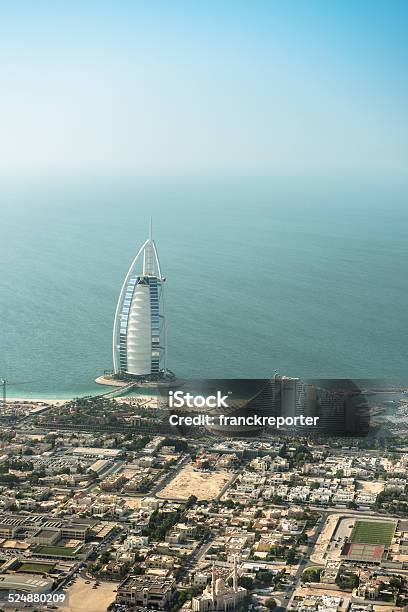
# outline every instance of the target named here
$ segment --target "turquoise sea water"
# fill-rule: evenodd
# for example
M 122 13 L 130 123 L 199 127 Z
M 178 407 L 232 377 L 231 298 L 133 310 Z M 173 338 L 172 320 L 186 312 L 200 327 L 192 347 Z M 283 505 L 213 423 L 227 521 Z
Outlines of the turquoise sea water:
M 68 181 L 18 186 L 4 184 L 0 190 L 1 223 L 0 238 L 0 375 L 10 380 L 9 395 L 56 396 L 80 395 L 100 389 L 92 380 L 111 366 L 111 329 L 118 292 L 131 259 L 147 236 L 149 215 L 153 216 L 154 234 L 167 284 L 169 328 L 169 367 L 183 377 L 266 377 L 276 369 L 285 374 L 310 377 L 403 378 L 408 376 L 408 198 L 403 189 L 348 186 L 341 184 L 277 184 L 272 181 L 140 181 L 104 182 L 100 180 L 79 182 Z

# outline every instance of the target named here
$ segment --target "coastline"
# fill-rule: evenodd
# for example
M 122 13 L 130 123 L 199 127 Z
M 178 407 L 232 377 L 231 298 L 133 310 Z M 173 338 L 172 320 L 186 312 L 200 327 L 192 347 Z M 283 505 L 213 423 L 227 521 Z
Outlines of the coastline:
M 20 397 L 8 397 L 6 401 L 6 405 L 12 405 L 16 403 L 20 404 L 24 403 L 25 404 L 40 404 L 57 405 L 61 405 L 67 402 L 72 400 L 74 398 L 52 398 L 24 397 L 26 398 Z
M 8 397 L 6 403 L 7 406 L 11 406 L 14 404 L 41 404 L 59 406 L 75 399 L 74 397 L 64 398 L 29 397 Z M 121 403 L 128 402 L 128 403 L 139 402 L 155 406 L 158 400 L 158 396 L 146 394 L 142 395 L 141 395 L 129 396 L 131 395 L 114 397 L 112 399 Z

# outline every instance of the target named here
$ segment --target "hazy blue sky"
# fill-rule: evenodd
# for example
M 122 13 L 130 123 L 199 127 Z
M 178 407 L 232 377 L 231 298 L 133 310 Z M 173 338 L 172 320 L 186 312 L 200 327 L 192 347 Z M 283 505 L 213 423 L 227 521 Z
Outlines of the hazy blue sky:
M 12 175 L 67 173 L 95 174 L 245 174 L 318 175 L 399 178 L 406 173 L 408 153 L 407 96 L 408 37 L 407 32 L 408 3 L 404 0 L 331 0 L 224 2 L 169 2 L 113 0 L 109 2 L 2 0 L 0 9 L 0 174 Z

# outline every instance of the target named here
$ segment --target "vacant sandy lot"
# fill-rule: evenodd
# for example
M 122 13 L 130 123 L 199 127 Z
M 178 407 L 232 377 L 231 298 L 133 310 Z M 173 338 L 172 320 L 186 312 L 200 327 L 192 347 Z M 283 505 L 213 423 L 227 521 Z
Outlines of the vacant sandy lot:
M 294 595 L 303 597 L 329 595 L 329 596 L 340 597 L 342 601 L 340 610 L 343 611 L 347 610 L 350 604 L 350 593 L 334 589 L 330 589 L 326 588 L 322 589 L 316 588 L 312 588 L 303 586 L 296 589 Z M 383 605 L 374 605 L 373 608 L 374 612 L 402 612 L 403 609 L 395 607 L 391 604 L 385 604 Z M 294 600 L 290 600 L 292 605 Z M 294 609 L 291 605 L 289 609 Z
M 229 481 L 231 475 L 228 471 L 222 470 L 211 472 L 205 472 L 196 470 L 191 466 L 187 466 L 182 469 L 168 485 L 157 494 L 157 497 L 164 499 L 188 499 L 191 495 L 195 495 L 198 500 L 210 500 L 217 497 L 225 484 Z
M 400 607 L 392 607 L 392 604 L 388 604 L 384 603 L 383 605 L 374 605 L 373 608 L 374 612 L 403 612 L 404 609 Z
M 101 583 L 96 590 L 92 588 L 94 583 L 86 584 L 84 579 L 78 577 L 75 583 L 67 590 L 68 596 L 68 600 L 67 605 L 62 608 L 65 612 L 105 612 L 110 603 L 114 601 L 116 594 L 113 590 L 117 588 L 118 583 L 110 582 Z
M 322 595 L 326 595 L 343 598 L 340 609 L 342 611 L 348 610 L 350 603 L 350 593 L 349 593 L 334 589 L 333 590 L 326 588 L 323 589 L 306 587 L 307 586 L 303 586 L 297 588 L 293 596 L 299 596 L 303 597 L 316 596 L 321 597 Z
M 377 493 L 377 494 L 383 491 L 385 483 L 380 481 L 364 481 L 358 480 L 357 483 L 359 490 L 362 490 L 369 493 Z
M 126 507 L 131 509 L 132 510 L 136 510 L 140 508 L 141 501 L 142 497 L 136 498 L 127 497 L 123 499 L 125 499 L 125 503 Z

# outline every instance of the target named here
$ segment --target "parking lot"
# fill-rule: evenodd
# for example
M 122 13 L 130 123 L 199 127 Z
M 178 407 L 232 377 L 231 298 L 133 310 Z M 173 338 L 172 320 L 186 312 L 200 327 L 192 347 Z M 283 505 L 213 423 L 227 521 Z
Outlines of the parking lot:
M 74 583 L 67 589 L 68 598 L 67 605 L 63 608 L 68 612 L 102 612 L 114 601 L 118 584 L 114 582 L 102 582 L 97 588 L 93 588 L 95 582 L 86 580 L 81 577 L 77 577 Z

